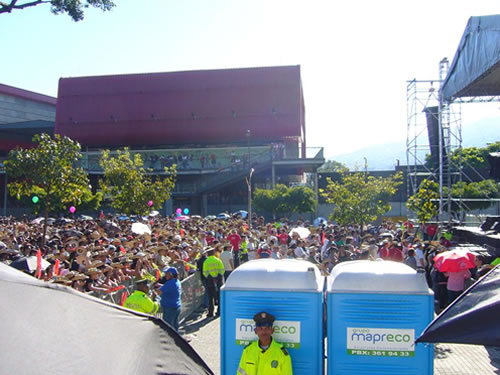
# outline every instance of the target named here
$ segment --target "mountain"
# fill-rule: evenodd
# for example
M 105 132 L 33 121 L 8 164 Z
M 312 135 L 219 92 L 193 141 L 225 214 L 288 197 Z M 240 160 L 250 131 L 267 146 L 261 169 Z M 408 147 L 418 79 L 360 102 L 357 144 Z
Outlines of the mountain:
M 345 164 L 351 169 L 357 168 L 362 171 L 365 167 L 365 157 L 367 161 L 368 170 L 393 170 L 398 161 L 402 165 L 406 165 L 406 139 L 398 142 L 374 145 L 369 147 L 363 148 L 353 152 L 326 157 L 327 160 L 334 160 Z M 462 126 L 462 147 L 485 147 L 487 143 L 500 141 L 500 120 L 496 118 L 489 118 Z

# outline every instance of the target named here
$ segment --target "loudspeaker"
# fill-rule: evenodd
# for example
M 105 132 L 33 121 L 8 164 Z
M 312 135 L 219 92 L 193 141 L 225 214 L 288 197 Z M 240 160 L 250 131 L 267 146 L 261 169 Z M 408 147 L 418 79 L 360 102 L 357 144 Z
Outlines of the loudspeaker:
M 500 153 L 496 152 L 497 153 L 490 153 L 488 156 L 488 160 L 490 167 L 490 174 L 489 172 L 490 177 L 496 179 L 500 179 Z
M 426 107 L 423 111 L 425 112 L 426 116 L 428 135 L 431 158 L 434 166 L 439 166 L 439 107 Z M 446 151 L 444 147 L 444 139 L 442 139 L 444 156 L 443 154 L 443 160 L 446 160 Z

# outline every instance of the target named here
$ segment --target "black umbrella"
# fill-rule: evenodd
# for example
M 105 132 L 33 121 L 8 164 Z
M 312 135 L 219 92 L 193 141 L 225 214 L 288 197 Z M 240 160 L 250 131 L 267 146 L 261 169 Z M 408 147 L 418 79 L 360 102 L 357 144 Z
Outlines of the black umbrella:
M 500 266 L 497 266 L 473 285 L 443 311 L 437 318 L 432 321 L 417 340 L 417 342 L 426 342 L 459 343 L 492 346 L 500 346 Z
M 2 319 L 0 319 L 0 330 L 3 338 L 0 342 L 0 366 L 2 374 L 70 374 L 74 375 L 101 374 L 113 375 L 142 374 L 214 374 L 189 344 L 167 324 L 160 319 L 128 310 L 57 284 L 49 284 L 26 275 L 0 262 L 0 299 L 9 302 L 2 305 Z

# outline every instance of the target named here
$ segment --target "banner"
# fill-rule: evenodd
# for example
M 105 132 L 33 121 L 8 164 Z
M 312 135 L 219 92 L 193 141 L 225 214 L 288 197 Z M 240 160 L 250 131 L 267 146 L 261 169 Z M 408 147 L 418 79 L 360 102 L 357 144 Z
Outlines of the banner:
M 275 320 L 273 327 L 275 331 L 272 338 L 287 348 L 300 348 L 300 321 L 285 321 Z M 254 333 L 255 325 L 254 319 L 244 319 L 236 318 L 236 345 L 247 345 L 252 342 L 258 340 L 258 336 Z
M 415 331 L 412 329 L 396 329 L 374 328 L 359 328 L 347 327 L 347 355 L 377 356 L 398 357 L 414 357 L 414 351 Z

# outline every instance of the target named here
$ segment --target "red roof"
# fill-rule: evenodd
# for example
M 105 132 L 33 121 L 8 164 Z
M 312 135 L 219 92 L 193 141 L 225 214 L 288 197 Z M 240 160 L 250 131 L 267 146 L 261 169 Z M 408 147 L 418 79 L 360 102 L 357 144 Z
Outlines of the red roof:
M 303 100 L 299 66 L 274 67 L 139 74 L 72 78 L 60 78 L 55 131 L 77 140 L 84 145 L 149 145 L 195 143 L 210 144 L 234 142 L 246 142 L 245 133 L 250 130 L 250 142 L 278 141 L 286 137 L 299 137 L 305 133 L 304 124 Z
M 57 99 L 49 96 L 22 89 L 2 84 L 0 84 L 0 93 L 17 97 L 29 100 L 43 103 L 52 105 L 56 105 Z

